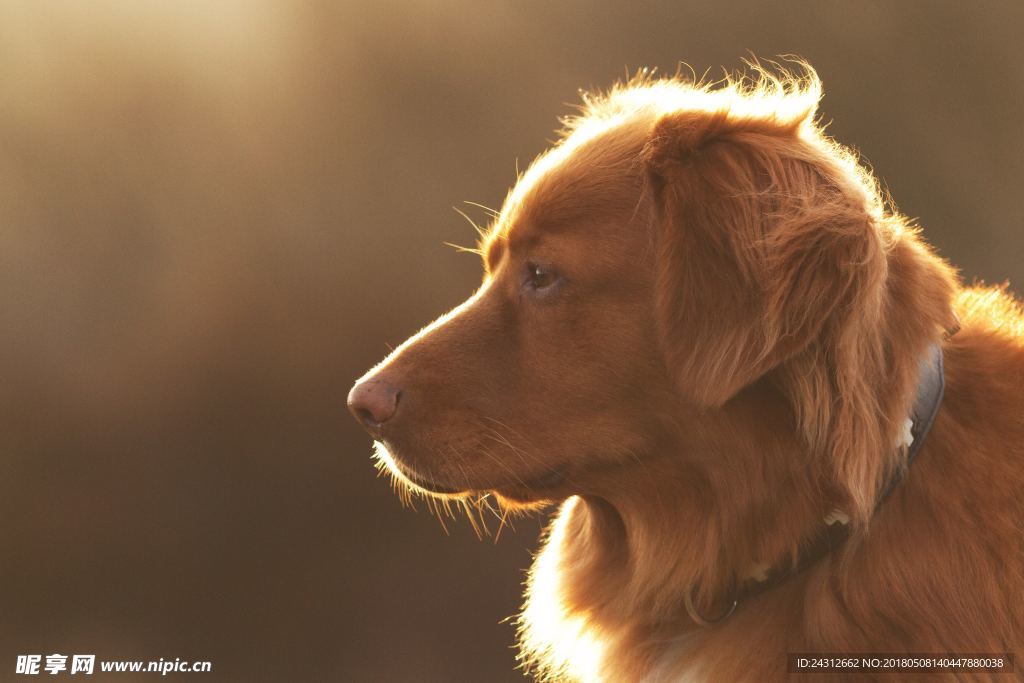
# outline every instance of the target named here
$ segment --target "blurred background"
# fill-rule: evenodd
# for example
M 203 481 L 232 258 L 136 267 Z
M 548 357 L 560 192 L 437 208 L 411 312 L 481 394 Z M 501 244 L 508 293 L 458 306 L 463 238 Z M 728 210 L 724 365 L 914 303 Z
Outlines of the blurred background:
M 972 280 L 1024 282 L 1024 41 L 1024 3 L 1006 2 L 643 2 L 268 2 L 254 1 L 0 2 L 0 680 L 12 680 L 16 654 L 95 653 L 99 659 L 211 659 L 214 674 L 170 677 L 225 681 L 515 681 L 512 616 L 544 517 L 519 521 L 498 540 L 478 541 L 465 520 L 449 524 L 449 535 L 428 513 L 405 510 L 371 465 L 370 443 L 343 406 L 351 382 L 404 338 L 469 294 L 481 277 L 477 260 L 442 244 L 474 242 L 473 229 L 450 208 L 458 205 L 483 223 L 487 215 L 462 200 L 498 207 L 520 168 L 544 148 L 581 88 L 604 88 L 641 66 L 737 69 L 749 51 L 765 58 L 793 52 L 811 60 L 826 84 L 822 111 L 834 136 L 862 150 L 906 214 L 919 218 L 927 237 Z

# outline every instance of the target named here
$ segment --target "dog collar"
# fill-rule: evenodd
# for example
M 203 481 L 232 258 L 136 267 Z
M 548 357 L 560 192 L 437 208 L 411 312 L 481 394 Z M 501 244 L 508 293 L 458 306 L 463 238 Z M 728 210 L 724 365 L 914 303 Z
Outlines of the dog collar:
M 706 618 L 697 611 L 692 598 L 692 586 L 685 599 L 685 607 L 690 618 L 700 626 L 706 626 L 723 621 L 734 612 L 741 599 L 748 599 L 777 585 L 790 576 L 804 570 L 842 545 L 850 535 L 849 516 L 837 509 L 824 518 L 825 530 L 800 556 L 794 566 L 788 568 L 757 565 L 752 568 L 749 576 L 731 603 L 721 615 L 714 618 Z M 905 421 L 903 433 L 899 445 L 906 448 L 906 463 L 888 483 L 879 497 L 876 509 L 881 505 L 899 483 L 919 452 L 933 424 L 942 401 L 945 386 L 943 356 L 941 343 L 932 343 L 921 362 L 916 397 L 909 416 Z
M 905 423 L 903 443 L 907 446 L 906 468 L 909 468 L 922 446 L 931 428 L 942 401 L 945 384 L 942 345 L 934 343 L 921 363 L 917 394 L 913 408 Z M 889 483 L 879 499 L 879 505 L 883 502 L 902 479 L 905 469 L 902 469 Z

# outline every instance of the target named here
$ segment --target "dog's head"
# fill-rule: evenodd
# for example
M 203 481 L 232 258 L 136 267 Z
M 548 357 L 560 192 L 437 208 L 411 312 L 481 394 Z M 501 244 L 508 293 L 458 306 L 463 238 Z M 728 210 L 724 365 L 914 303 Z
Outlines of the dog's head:
M 351 409 L 382 446 L 378 451 L 401 476 L 431 492 L 495 491 L 518 501 L 563 496 L 582 470 L 618 463 L 650 450 L 657 432 L 658 394 L 668 388 L 657 345 L 652 294 L 656 279 L 646 209 L 640 202 L 645 178 L 638 157 L 647 137 L 637 126 L 624 126 L 567 141 L 533 165 L 510 194 L 501 213 L 480 246 L 485 270 L 483 285 L 467 301 L 414 336 L 358 382 L 349 397 Z
M 820 91 L 811 71 L 802 78 L 769 78 L 711 89 L 674 80 L 634 82 L 592 102 L 558 145 L 533 163 L 510 194 L 482 244 L 484 283 L 470 299 L 414 336 L 358 382 L 348 398 L 351 410 L 381 445 L 379 453 L 397 475 L 436 495 L 491 491 L 515 501 L 554 499 L 586 491 L 610 472 L 625 473 L 656 453 L 698 462 L 722 431 L 737 429 L 728 414 L 738 395 L 755 388 L 784 402 L 783 421 L 827 467 L 855 510 L 867 510 L 893 463 L 883 457 L 897 430 L 893 407 L 878 393 L 893 382 L 912 383 L 917 350 L 900 351 L 918 331 L 944 323 L 944 311 L 908 324 L 905 343 L 892 329 L 891 254 L 898 249 L 924 249 L 915 243 L 902 244 L 899 219 L 886 213 L 874 182 L 849 153 L 824 136 L 813 120 Z M 938 312 L 948 284 L 910 293 Z

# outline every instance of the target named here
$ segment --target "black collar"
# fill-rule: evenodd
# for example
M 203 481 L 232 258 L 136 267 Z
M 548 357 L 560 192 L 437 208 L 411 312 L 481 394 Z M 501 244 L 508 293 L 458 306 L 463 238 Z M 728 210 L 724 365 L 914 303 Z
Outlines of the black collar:
M 945 385 L 942 347 L 940 343 L 933 343 L 920 364 L 917 396 L 909 417 L 909 434 L 911 440 L 907 450 L 906 468 L 899 471 L 889 483 L 879 499 L 878 506 L 883 502 L 902 479 L 905 469 L 909 469 L 926 438 L 931 428 L 942 401 Z
M 880 495 L 876 508 L 881 505 L 899 483 L 920 450 L 931 428 L 942 401 L 945 383 L 942 346 L 940 341 L 931 345 L 921 362 L 916 397 L 905 427 L 906 431 L 900 445 L 907 445 L 906 465 L 897 472 Z M 762 578 L 750 578 L 741 586 L 735 597 L 720 616 L 710 619 L 703 616 L 696 610 L 691 597 L 692 590 L 686 595 L 686 609 L 691 619 L 700 626 L 706 626 L 722 621 L 732 614 L 741 599 L 748 599 L 777 585 L 787 578 L 805 569 L 836 549 L 846 541 L 850 534 L 849 523 L 840 515 L 833 514 L 826 518 L 826 529 L 802 552 L 793 566 L 785 567 L 776 566 L 767 571 Z

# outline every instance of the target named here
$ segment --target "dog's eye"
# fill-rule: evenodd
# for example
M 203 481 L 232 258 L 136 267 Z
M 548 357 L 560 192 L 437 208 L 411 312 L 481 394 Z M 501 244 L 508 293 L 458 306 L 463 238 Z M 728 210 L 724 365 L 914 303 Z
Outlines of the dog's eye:
M 531 288 L 537 290 L 546 289 L 555 283 L 557 279 L 557 275 L 553 270 L 531 263 L 527 265 L 528 273 L 527 285 Z

